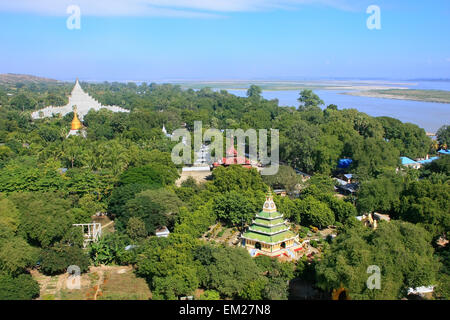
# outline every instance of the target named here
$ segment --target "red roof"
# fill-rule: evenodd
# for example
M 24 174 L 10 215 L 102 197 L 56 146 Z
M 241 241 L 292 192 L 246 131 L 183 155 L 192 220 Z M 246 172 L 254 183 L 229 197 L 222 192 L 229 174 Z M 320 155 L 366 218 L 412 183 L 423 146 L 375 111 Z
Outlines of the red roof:
M 245 166 L 247 165 L 251 165 L 251 163 L 249 159 L 245 157 L 238 157 L 237 155 L 238 153 L 234 147 L 232 145 L 226 152 L 226 157 L 223 157 L 220 162 L 217 162 L 213 163 L 213 167 L 217 167 L 221 165 L 225 165 L 240 164 Z
M 237 156 L 238 153 L 236 149 L 232 146 L 226 151 L 226 155 L 229 156 Z
M 222 164 L 228 165 L 235 164 L 251 164 L 249 159 L 248 159 L 245 157 L 225 157 L 223 158 L 222 159 Z

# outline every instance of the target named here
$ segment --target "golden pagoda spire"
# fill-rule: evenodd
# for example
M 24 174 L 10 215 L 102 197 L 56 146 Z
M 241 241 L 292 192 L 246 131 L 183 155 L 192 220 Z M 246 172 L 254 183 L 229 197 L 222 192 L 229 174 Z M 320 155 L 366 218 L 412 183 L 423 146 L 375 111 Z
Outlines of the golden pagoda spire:
M 80 121 L 77 116 L 77 107 L 75 106 L 73 107 L 74 117 L 71 124 L 71 130 L 80 130 L 82 127 L 82 125 Z

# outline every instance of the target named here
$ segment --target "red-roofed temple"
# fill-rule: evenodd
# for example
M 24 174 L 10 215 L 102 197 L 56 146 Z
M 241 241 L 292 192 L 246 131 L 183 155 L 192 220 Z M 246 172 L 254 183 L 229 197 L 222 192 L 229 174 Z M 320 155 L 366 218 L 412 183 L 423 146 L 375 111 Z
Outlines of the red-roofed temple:
M 221 166 L 227 166 L 236 164 L 238 165 L 242 165 L 243 167 L 250 168 L 252 167 L 250 160 L 244 156 L 245 157 L 239 157 L 238 154 L 237 150 L 232 146 L 226 152 L 226 156 L 217 162 L 213 163 L 214 168 Z

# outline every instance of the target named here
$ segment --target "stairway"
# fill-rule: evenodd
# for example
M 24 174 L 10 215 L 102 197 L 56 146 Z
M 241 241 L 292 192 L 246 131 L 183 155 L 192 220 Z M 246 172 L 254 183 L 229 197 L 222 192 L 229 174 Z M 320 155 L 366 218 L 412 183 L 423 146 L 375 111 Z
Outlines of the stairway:
M 285 250 L 285 251 L 289 257 L 293 258 L 291 259 L 296 259 L 296 257 L 295 253 L 288 249 Z

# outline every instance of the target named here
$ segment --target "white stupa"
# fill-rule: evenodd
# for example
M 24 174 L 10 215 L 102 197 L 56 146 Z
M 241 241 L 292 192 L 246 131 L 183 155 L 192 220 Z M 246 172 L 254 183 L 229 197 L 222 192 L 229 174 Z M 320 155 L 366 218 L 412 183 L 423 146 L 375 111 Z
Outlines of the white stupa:
M 85 115 L 92 109 L 97 111 L 103 108 L 110 110 L 114 112 L 129 112 L 129 110 L 116 106 L 104 106 L 102 105 L 88 94 L 84 92 L 79 83 L 78 79 L 77 79 L 74 87 L 69 97 L 69 101 L 67 105 L 61 107 L 57 107 L 49 106 L 34 112 L 31 115 L 33 119 L 38 119 L 60 114 L 62 116 L 73 111 L 73 106 L 76 105 L 77 107 L 78 116 L 82 122 Z
M 211 168 L 209 164 L 211 161 L 209 149 L 209 147 L 204 144 L 203 144 L 199 150 L 195 152 L 195 160 L 192 166 L 187 166 L 182 168 L 182 172 L 207 172 L 211 171 Z
M 209 169 L 209 163 L 211 163 L 210 155 L 209 150 L 209 146 L 207 146 L 204 144 L 203 143 L 199 151 L 195 152 L 196 158 L 195 163 L 194 161 L 194 166 L 203 167 L 208 167 Z
M 169 135 L 166 129 L 164 124 L 163 123 L 162 131 L 165 136 L 169 138 L 171 138 L 172 135 L 170 133 Z

